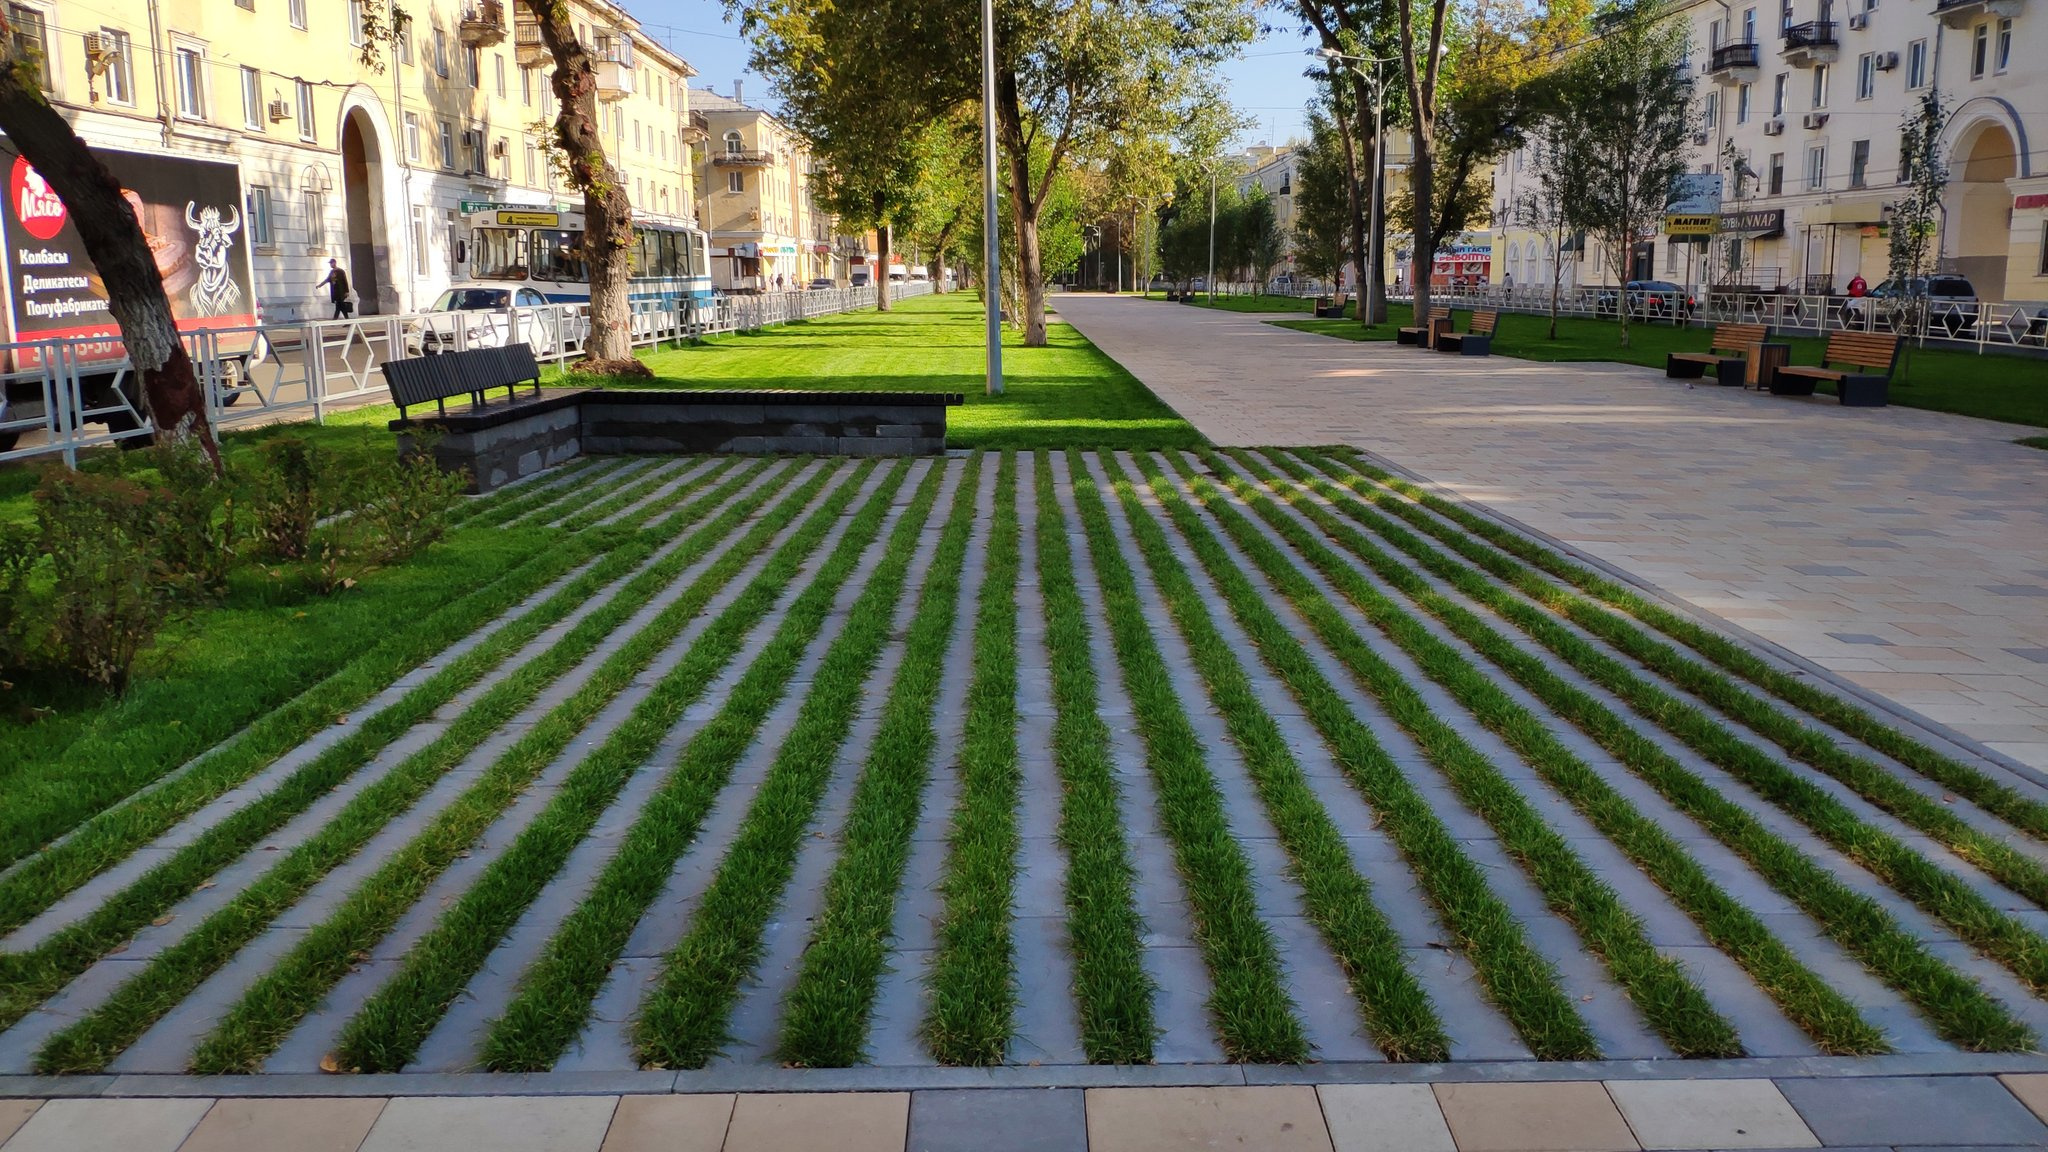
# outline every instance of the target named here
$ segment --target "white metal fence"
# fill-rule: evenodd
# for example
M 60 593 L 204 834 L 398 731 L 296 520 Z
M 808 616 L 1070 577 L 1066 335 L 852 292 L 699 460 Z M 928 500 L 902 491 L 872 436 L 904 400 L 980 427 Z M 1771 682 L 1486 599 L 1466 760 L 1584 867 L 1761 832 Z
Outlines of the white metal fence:
M 486 311 L 436 312 L 188 332 L 184 342 L 205 392 L 209 417 L 217 428 L 283 420 L 322 420 L 331 408 L 386 394 L 379 366 L 389 359 L 521 342 L 530 343 L 541 361 L 559 364 L 580 355 L 588 329 L 587 305 L 573 304 Z M 69 339 L 0 344 L 0 361 L 16 368 L 0 376 L 0 463 L 54 455 L 74 467 L 79 451 L 150 434 L 139 401 L 140 382 L 120 353 L 119 340 Z M 632 324 L 635 347 L 655 347 L 709 335 L 741 332 L 875 306 L 875 287 L 861 287 L 717 297 L 710 308 L 662 308 L 655 300 L 635 304 Z M 920 281 L 890 285 L 892 299 L 928 294 L 933 285 Z

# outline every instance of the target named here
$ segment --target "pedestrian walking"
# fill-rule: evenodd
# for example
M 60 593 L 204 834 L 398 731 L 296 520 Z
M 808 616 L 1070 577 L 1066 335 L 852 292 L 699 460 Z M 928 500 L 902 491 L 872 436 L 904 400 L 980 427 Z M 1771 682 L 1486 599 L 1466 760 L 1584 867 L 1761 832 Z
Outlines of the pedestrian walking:
M 352 295 L 349 280 L 346 272 L 339 268 L 337 259 L 329 259 L 329 273 L 315 288 L 324 287 L 328 289 L 330 300 L 333 306 L 332 319 L 348 319 L 353 310 Z

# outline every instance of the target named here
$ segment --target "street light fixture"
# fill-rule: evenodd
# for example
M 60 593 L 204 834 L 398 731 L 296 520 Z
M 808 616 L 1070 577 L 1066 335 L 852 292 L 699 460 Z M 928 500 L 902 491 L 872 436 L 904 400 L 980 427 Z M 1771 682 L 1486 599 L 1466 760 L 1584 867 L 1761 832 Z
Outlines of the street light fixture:
M 1384 262 L 1382 208 L 1385 162 L 1384 111 L 1384 88 L 1380 70 L 1381 65 L 1396 62 L 1395 58 L 1383 58 L 1346 54 L 1333 47 L 1325 46 L 1314 53 L 1333 63 L 1372 64 L 1372 84 L 1374 100 L 1375 162 L 1370 200 L 1371 225 L 1368 236 L 1371 247 L 1370 270 L 1361 289 L 1362 299 L 1361 320 L 1370 325 L 1380 310 L 1378 280 Z

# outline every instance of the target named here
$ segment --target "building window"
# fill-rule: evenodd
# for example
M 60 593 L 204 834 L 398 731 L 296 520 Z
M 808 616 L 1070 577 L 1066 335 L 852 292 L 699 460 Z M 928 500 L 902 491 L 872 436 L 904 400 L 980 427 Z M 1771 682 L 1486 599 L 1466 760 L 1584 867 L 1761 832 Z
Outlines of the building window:
M 412 27 L 412 20 L 410 16 L 399 17 L 397 32 L 397 46 L 398 56 L 401 64 L 409 66 L 414 63 Z
M 35 61 L 43 87 L 47 90 L 53 87 L 45 16 L 40 10 L 21 4 L 9 4 L 7 10 L 16 53 L 23 59 Z
M 640 121 L 636 120 L 633 123 L 633 133 L 634 149 L 637 151 L 642 150 L 642 126 Z
M 1806 159 L 1806 191 L 1820 191 L 1825 189 L 1826 181 L 1826 146 L 1822 144 L 1808 147 Z
M 316 254 L 325 252 L 327 247 L 327 227 L 324 192 L 317 190 L 308 190 L 305 195 L 309 252 Z
M 496 94 L 501 99 L 506 98 L 508 89 L 506 77 L 505 60 L 502 53 L 494 53 L 494 64 Z
M 103 58 L 106 69 L 105 75 L 107 99 L 112 103 L 130 106 L 134 105 L 133 62 L 129 36 L 126 32 L 104 27 L 101 31 L 104 45 L 111 55 Z
M 1851 188 L 1862 188 L 1866 186 L 1870 148 L 1870 140 L 1859 140 L 1852 143 L 1851 166 L 1849 184 Z
M 481 88 L 481 58 L 480 49 L 474 46 L 468 46 L 465 51 L 465 64 L 466 78 L 469 88 Z
M 533 101 L 533 81 L 534 69 L 521 67 L 520 72 L 522 96 L 522 104 L 531 108 Z
M 417 113 L 408 112 L 404 114 L 403 124 L 404 144 L 406 156 L 409 161 L 418 162 L 421 157 L 421 141 L 420 122 Z
M 743 193 L 745 189 L 744 178 L 744 172 L 735 170 L 728 173 L 728 193 Z
M 468 154 L 468 170 L 479 175 L 486 174 L 488 170 L 485 133 L 480 128 L 471 130 L 465 134 Z
M 1782 38 L 1789 30 L 1793 23 L 1793 5 L 1792 0 L 1781 0 L 1780 19 L 1780 33 Z
M 1979 79 L 1986 73 L 1989 60 L 1990 36 L 1990 25 L 1986 23 L 1979 23 L 1973 29 L 1970 54 L 1970 75 L 1972 79 Z
M 1784 184 L 1785 158 L 1784 153 L 1775 153 L 1770 156 L 1768 168 L 1768 175 L 1767 194 L 1773 196 L 1782 195 Z
M 308 24 L 306 0 L 287 0 L 288 17 L 291 25 L 294 29 L 304 30 L 308 29 Z
M 728 155 L 737 155 L 743 151 L 743 144 L 741 134 L 735 130 L 724 133 L 724 140 L 725 150 Z
M 1910 41 L 1907 51 L 1907 74 L 1906 85 L 1908 89 L 1923 89 L 1927 83 L 1928 42 L 1924 39 Z
M 537 147 L 529 140 L 525 145 L 524 151 L 525 165 L 525 183 L 529 186 L 537 186 L 538 180 Z
M 242 67 L 239 71 L 245 128 L 256 131 L 262 130 L 264 123 L 264 112 L 260 73 L 256 68 Z
M 458 215 L 454 209 L 445 209 L 443 214 L 446 234 L 447 250 L 451 275 L 461 276 L 461 262 L 460 225 Z
M 350 44 L 359 47 L 365 43 L 365 15 L 363 7 L 363 0 L 347 0 Z
M 448 77 L 447 37 L 444 29 L 436 27 L 434 31 L 434 56 L 433 63 L 436 74 L 444 80 Z
M 1743 26 L 1742 43 L 1755 43 L 1756 8 L 1752 7 L 1745 10 L 1743 14 Z
M 297 84 L 297 114 L 300 138 L 309 141 L 317 141 L 316 114 L 313 85 L 308 82 L 300 80 Z
M 1860 101 L 1871 100 L 1874 94 L 1875 72 L 1875 53 L 1864 53 L 1859 57 L 1856 87 L 1856 99 Z
M 1704 127 L 1710 130 L 1718 127 L 1719 121 L 1719 91 L 1711 91 L 1706 94 L 1704 105 Z
M 1817 110 L 1826 108 L 1828 96 L 1829 66 L 1824 64 L 1818 64 L 1813 67 L 1812 90 L 1812 108 Z
M 207 115 L 205 85 L 205 58 L 203 50 L 193 47 L 179 46 L 174 49 L 174 71 L 178 115 L 182 118 L 194 120 L 205 120 Z
M 2007 71 L 2011 49 L 2013 21 L 2010 17 L 1998 21 L 1994 50 L 1994 70 L 2001 74 Z
M 1779 74 L 1774 79 L 1772 117 L 1781 117 L 1785 115 L 1787 99 L 1788 83 L 1788 74 Z
M 274 244 L 274 233 L 271 190 L 264 185 L 252 185 L 249 189 L 247 199 L 247 209 L 250 243 L 255 246 L 269 246 Z
M 443 119 L 439 124 L 440 165 L 445 169 L 453 169 L 455 165 L 455 155 L 452 123 Z

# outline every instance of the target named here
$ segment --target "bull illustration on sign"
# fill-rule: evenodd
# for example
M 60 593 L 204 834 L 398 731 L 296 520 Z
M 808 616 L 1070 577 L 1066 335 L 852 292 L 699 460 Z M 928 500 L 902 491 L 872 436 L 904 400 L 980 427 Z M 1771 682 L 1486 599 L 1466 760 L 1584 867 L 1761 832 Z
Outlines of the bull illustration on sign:
M 237 311 L 241 298 L 240 289 L 231 276 L 229 258 L 234 242 L 232 238 L 242 224 L 237 211 L 230 206 L 231 219 L 223 220 L 220 209 L 209 206 L 200 211 L 194 201 L 188 201 L 185 217 L 187 223 L 198 235 L 193 256 L 201 272 L 190 291 L 191 305 L 198 316 L 228 315 Z

